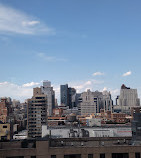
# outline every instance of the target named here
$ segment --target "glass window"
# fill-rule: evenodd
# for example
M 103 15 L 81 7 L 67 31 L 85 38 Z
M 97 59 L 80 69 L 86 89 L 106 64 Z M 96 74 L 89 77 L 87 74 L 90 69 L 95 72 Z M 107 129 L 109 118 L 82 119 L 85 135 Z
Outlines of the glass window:
M 88 158 L 93 158 L 93 154 L 88 154 Z
M 105 153 L 101 153 L 103 154 L 100 154 L 100 158 L 105 158 Z
M 135 158 L 140 158 L 140 153 L 135 153 Z
M 127 153 L 112 153 L 112 158 L 129 158 L 129 154 Z

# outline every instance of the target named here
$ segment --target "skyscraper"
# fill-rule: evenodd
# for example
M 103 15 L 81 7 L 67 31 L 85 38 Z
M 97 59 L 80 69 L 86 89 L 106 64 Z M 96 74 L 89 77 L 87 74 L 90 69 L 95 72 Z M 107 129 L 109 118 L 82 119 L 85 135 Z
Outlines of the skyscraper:
M 60 93 L 61 97 L 60 95 L 61 101 L 61 105 L 65 106 L 69 106 L 69 98 L 68 93 L 69 95 L 68 88 L 68 84 L 64 85 L 61 85 L 60 88 Z
M 113 100 L 112 100 L 110 92 L 106 91 L 104 91 L 102 92 L 103 96 L 102 103 L 103 101 L 103 107 L 102 107 L 105 111 L 109 111 L 113 112 Z
M 43 86 L 41 86 L 41 93 L 47 95 L 47 99 L 48 109 L 47 110 L 48 116 L 51 116 L 53 112 L 53 108 L 55 108 L 55 91 L 54 91 L 52 86 L 51 88 L 51 82 L 49 81 L 43 81 Z
M 138 98 L 137 89 L 132 89 L 128 87 L 127 88 L 124 84 L 121 86 L 120 95 L 118 99 L 119 99 L 119 105 L 121 109 L 122 112 L 129 113 L 131 112 L 131 107 L 135 107 L 140 106 L 140 99 Z
M 64 85 L 61 85 L 60 88 L 61 105 L 68 106 L 69 106 L 70 109 L 73 108 L 74 105 L 73 105 L 76 92 L 76 89 L 74 88 L 68 87 L 68 84 Z
M 75 100 L 76 89 L 74 88 L 69 87 L 68 90 L 68 104 L 70 109 L 71 109 L 75 106 L 74 103 L 75 105 L 75 101 L 74 98 Z

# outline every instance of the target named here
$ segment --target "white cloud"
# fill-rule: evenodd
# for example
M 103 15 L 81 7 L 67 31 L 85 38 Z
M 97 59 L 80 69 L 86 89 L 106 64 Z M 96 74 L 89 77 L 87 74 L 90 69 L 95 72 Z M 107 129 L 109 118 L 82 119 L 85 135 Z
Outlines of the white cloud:
M 40 83 L 35 82 L 31 82 L 29 83 L 23 84 L 22 87 L 31 87 L 40 85 Z
M 133 72 L 129 71 L 125 73 L 121 76 L 125 77 L 131 75 L 132 73 Z
M 100 76 L 105 74 L 101 72 L 96 72 L 92 74 L 94 75 L 92 76 Z
M 13 83 L 7 82 L 1 82 L 0 85 L 0 97 L 11 97 L 13 99 L 17 99 L 21 101 L 25 101 L 24 100 L 32 97 L 33 93 L 33 86 L 41 85 L 39 84 L 41 83 L 33 82 L 27 83 L 22 85 L 18 85 Z M 106 87 L 102 88 L 100 87 L 103 85 L 104 81 L 94 80 L 89 80 L 85 81 L 82 81 L 78 82 L 68 83 L 69 86 L 72 87 L 76 88 L 78 94 L 79 93 L 86 91 L 88 89 L 92 90 L 90 91 L 94 91 L 98 90 L 101 91 L 101 92 L 106 90 L 109 91 L 110 91 L 113 101 L 115 102 L 115 98 L 120 94 L 120 89 L 116 88 L 114 89 Z M 55 95 L 58 100 L 59 103 L 60 99 L 60 85 L 53 85 L 53 87 L 55 91 Z M 141 88 L 138 89 L 139 96 L 141 96 Z
M 33 93 L 33 88 L 29 87 L 27 87 L 19 86 L 19 85 L 8 82 L 1 82 L 0 85 L 0 97 L 11 97 L 13 99 L 17 99 L 23 101 L 28 98 L 31 98 Z
M 59 61 L 65 62 L 68 61 L 64 58 L 59 58 L 52 56 L 48 56 L 44 53 L 38 53 L 37 56 L 46 61 L 50 62 L 54 62 Z
M 110 92 L 113 98 L 116 98 L 120 93 L 120 89 L 114 89 L 106 87 L 105 87 L 101 90 L 99 90 L 103 92 L 106 91 Z
M 94 90 L 92 89 L 98 85 L 100 85 L 104 83 L 104 81 L 94 80 L 89 80 L 87 81 L 83 81 L 76 83 L 69 83 L 70 86 L 75 88 L 76 89 L 78 93 L 80 93 L 87 90 L 88 89 Z
M 104 87 L 104 88 L 100 90 L 100 92 L 104 92 L 105 91 L 110 92 L 111 96 L 113 100 L 115 106 L 115 100 L 118 95 L 120 95 L 120 89 L 116 88 L 118 89 L 107 88 L 109 87 Z
M 92 83 L 92 81 L 88 81 L 84 84 L 89 85 L 93 84 Z
M 104 87 L 102 91 L 102 92 L 107 91 L 107 87 Z
M 48 27 L 44 24 L 35 18 L 32 17 L 24 13 L 10 7 L 5 6 L 1 4 L 0 5 L 0 33 L 4 34 L 5 33 L 9 33 L 26 34 L 33 34 L 31 35 L 44 33 L 49 34 L 55 34 L 55 31 L 51 28 Z
M 33 26 L 37 24 L 40 24 L 40 21 L 23 21 L 22 24 L 24 26 Z
M 119 94 L 120 96 L 120 89 L 112 89 L 110 90 L 112 97 L 116 98 Z
M 9 83 L 5 81 L 6 82 L 2 82 L 1 81 L 0 86 L 7 85 Z

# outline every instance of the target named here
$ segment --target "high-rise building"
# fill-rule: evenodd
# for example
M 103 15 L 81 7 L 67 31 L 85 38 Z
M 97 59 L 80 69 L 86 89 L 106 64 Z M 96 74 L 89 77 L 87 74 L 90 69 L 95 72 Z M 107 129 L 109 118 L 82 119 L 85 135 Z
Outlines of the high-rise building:
M 140 99 L 138 98 L 137 89 L 132 89 L 128 87 L 127 88 L 124 84 L 121 86 L 120 95 L 118 99 L 119 103 L 119 107 L 120 107 L 122 112 L 129 113 L 131 112 L 131 107 L 136 107 L 140 106 Z
M 69 87 L 68 90 L 68 104 L 70 109 L 71 109 L 75 106 L 75 102 L 74 98 L 75 100 L 76 89 L 74 88 Z
M 69 107 L 71 110 L 74 106 L 74 101 L 75 103 L 74 97 L 75 99 L 76 89 L 74 88 L 68 87 L 68 84 L 64 85 L 61 85 L 60 88 L 61 105 L 65 106 L 69 106 Z
M 20 107 L 20 101 L 15 99 L 13 99 L 12 103 L 12 107 L 15 108 L 16 107 Z
M 132 123 L 131 126 L 132 124 L 131 128 L 132 126 L 132 141 L 134 144 L 135 145 L 140 144 L 141 140 L 141 108 L 140 111 L 136 111 L 138 112 L 134 111 Z
M 82 115 L 89 114 L 93 114 L 91 113 L 95 114 L 100 112 L 100 109 L 104 109 L 106 111 L 110 111 L 108 110 L 112 111 L 113 103 L 113 101 L 112 101 L 110 93 L 106 92 L 108 91 L 103 92 L 103 93 L 98 91 L 92 92 L 88 89 L 86 92 L 81 93 L 79 100 L 78 106 L 79 112 Z
M 61 105 L 64 106 L 69 106 L 68 92 L 68 84 L 64 85 L 61 85 L 60 87 L 60 91 Z
M 39 87 L 33 89 L 33 97 L 30 99 L 28 99 L 27 118 L 28 133 L 28 137 L 30 138 L 34 138 L 41 137 L 42 133 L 42 126 L 43 124 L 47 124 L 47 95 L 43 94 L 42 95 L 41 88 L 37 88 Z
M 51 88 L 51 82 L 49 81 L 43 81 L 43 86 L 41 86 L 41 93 L 47 95 L 47 99 L 48 109 L 47 110 L 48 116 L 51 116 L 53 112 L 53 110 L 55 107 L 55 91 L 54 91 L 52 86 Z
M 102 103 L 103 101 L 103 107 L 100 107 L 106 111 L 110 111 L 113 112 L 113 100 L 112 100 L 110 92 L 106 91 L 104 91 L 102 92 L 103 96 Z

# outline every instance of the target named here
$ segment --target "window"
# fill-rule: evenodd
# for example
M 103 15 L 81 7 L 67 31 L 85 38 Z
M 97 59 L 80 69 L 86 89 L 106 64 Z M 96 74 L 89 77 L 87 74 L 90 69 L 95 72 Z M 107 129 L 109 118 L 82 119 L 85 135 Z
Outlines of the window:
M 93 158 L 93 154 L 88 154 L 88 158 Z
M 31 156 L 31 158 L 36 158 L 36 156 Z
M 100 156 L 100 158 L 105 158 L 105 153 L 101 153 Z
M 10 157 L 5 157 L 8 158 L 24 158 L 24 156 L 12 156 Z
M 112 153 L 112 158 L 129 158 L 129 154 L 127 153 Z
M 1 136 L 1 140 L 3 141 L 7 140 L 7 136 Z
M 56 155 L 51 155 L 51 158 L 56 158 Z
M 140 158 L 140 153 L 135 153 L 135 158 Z
M 7 128 L 6 124 L 5 126 L 4 124 L 3 128 Z
M 64 158 L 81 158 L 81 154 L 72 154 L 70 155 L 64 155 Z

